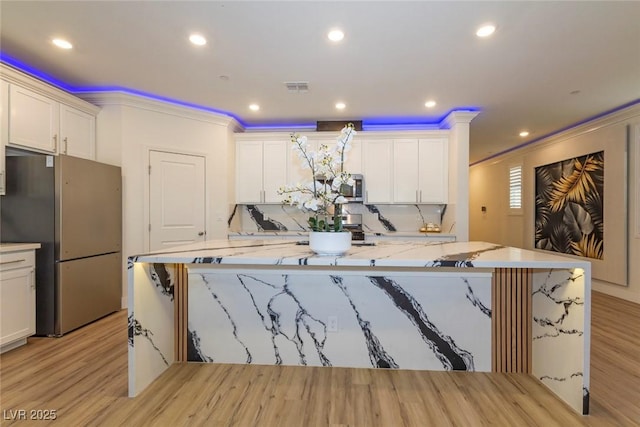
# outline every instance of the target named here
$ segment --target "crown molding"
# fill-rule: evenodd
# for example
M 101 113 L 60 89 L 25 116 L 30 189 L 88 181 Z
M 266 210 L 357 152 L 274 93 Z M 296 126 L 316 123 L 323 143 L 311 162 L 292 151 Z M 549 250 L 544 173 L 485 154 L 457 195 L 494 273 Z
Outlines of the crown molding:
M 568 127 L 513 147 L 504 151 L 494 154 L 488 157 L 472 163 L 470 166 L 481 164 L 489 161 L 494 162 L 499 162 L 514 156 L 528 153 L 534 150 L 590 133 L 615 124 L 636 121 L 640 118 L 640 100 L 635 100 L 630 105 L 620 107 L 609 113 L 605 112 L 591 119 L 574 124 Z
M 71 93 L 43 81 L 23 72 L 0 61 L 0 78 L 11 84 L 15 84 L 61 103 L 75 108 L 91 115 L 95 115 L 100 111 L 99 107 L 78 97 Z
M 441 128 L 449 129 L 453 128 L 456 124 L 468 124 L 481 112 L 477 111 L 453 111 L 447 115 L 440 123 Z
M 362 131 L 358 131 L 355 137 L 359 140 L 392 139 L 407 138 L 415 139 L 436 138 L 447 138 L 450 133 L 449 129 L 433 129 L 431 130 L 390 130 Z M 274 140 L 289 140 L 292 133 L 303 135 L 312 140 L 333 139 L 338 136 L 339 132 L 312 131 L 306 132 L 297 130 L 293 132 L 278 131 L 262 132 L 241 132 L 235 134 L 235 139 L 245 141 Z
M 102 91 L 98 92 L 84 92 L 76 94 L 81 98 L 91 103 L 101 107 L 110 106 L 126 106 L 189 119 L 196 120 L 228 127 L 232 129 L 242 129 L 241 124 L 234 118 L 230 116 L 205 110 L 173 104 L 150 98 L 121 91 Z

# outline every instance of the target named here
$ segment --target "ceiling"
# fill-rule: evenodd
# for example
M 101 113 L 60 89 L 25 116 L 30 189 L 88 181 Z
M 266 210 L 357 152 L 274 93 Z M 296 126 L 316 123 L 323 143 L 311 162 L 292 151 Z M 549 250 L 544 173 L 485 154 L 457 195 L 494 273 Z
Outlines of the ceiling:
M 363 120 L 367 123 L 427 123 L 437 121 L 454 109 L 477 109 L 481 111 L 471 124 L 470 159 L 472 163 L 640 99 L 640 2 L 504 2 L 350 1 L 344 2 L 200 1 L 1 1 L 0 6 L 0 48 L 5 62 L 38 70 L 69 89 L 122 88 L 230 114 L 247 127 L 274 125 L 311 125 L 317 120 Z M 497 32 L 484 40 L 474 35 L 477 28 L 488 21 L 497 25 Z M 303 81 L 309 84 L 308 92 L 290 93 L 284 85 L 286 81 Z M 342 28 L 346 37 L 339 43 L 331 43 L 325 35 L 333 27 Z M 198 32 L 208 39 L 206 46 L 198 47 L 187 42 L 190 32 Z M 75 47 L 65 51 L 52 46 L 52 38 L 66 37 Z M 423 105 L 430 98 L 438 103 L 432 110 Z M 340 112 L 333 105 L 342 100 L 347 106 Z M 249 103 L 259 103 L 260 111 L 249 111 Z M 524 139 L 517 135 L 526 128 L 531 134 Z

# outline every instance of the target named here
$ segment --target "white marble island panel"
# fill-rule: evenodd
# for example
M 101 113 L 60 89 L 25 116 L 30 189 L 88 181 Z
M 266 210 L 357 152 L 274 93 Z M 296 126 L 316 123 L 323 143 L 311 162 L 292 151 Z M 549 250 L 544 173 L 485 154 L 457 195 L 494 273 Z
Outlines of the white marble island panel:
M 579 260 L 481 242 L 381 242 L 376 246 L 353 247 L 345 257 L 315 257 L 306 246 L 284 241 L 212 241 L 129 258 L 129 319 L 130 395 L 135 396 L 175 360 L 235 363 L 281 364 L 413 369 L 484 371 L 492 370 L 492 336 L 492 315 L 497 308 L 491 285 L 495 269 L 532 269 L 531 308 L 531 372 L 580 413 L 588 413 L 588 392 L 590 263 Z M 183 333 L 175 333 L 180 317 L 184 317 Z

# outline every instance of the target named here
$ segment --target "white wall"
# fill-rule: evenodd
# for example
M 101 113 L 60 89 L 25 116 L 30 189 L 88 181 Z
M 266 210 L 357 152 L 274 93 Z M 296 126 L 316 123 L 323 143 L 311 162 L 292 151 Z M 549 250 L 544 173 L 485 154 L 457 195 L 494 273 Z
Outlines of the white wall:
M 628 161 L 628 225 L 624 222 L 625 212 L 614 212 L 622 219 L 613 225 L 628 236 L 628 285 L 622 286 L 606 282 L 607 270 L 602 280 L 593 280 L 593 289 L 628 300 L 640 303 L 640 250 L 640 165 L 640 103 L 544 139 L 534 144 L 504 155 L 475 165 L 470 168 L 470 189 L 469 206 L 470 240 L 483 240 L 516 247 L 533 248 L 534 196 L 533 169 L 532 165 L 550 163 L 570 157 L 576 150 L 585 149 L 581 144 L 590 143 L 589 135 L 604 135 L 610 131 L 617 131 L 628 126 L 630 130 Z M 510 216 L 508 206 L 508 168 L 514 164 L 523 164 L 523 214 Z M 607 161 L 605 156 L 605 174 L 608 170 L 620 173 L 626 168 L 622 161 L 613 164 Z M 481 212 L 482 205 L 486 207 L 486 213 Z M 616 265 L 615 269 L 622 268 Z
M 206 165 L 206 192 L 207 196 L 206 221 L 207 238 L 227 238 L 227 221 L 234 203 L 234 159 L 235 153 L 233 135 L 235 122 L 228 117 L 166 104 L 144 98 L 120 94 L 91 94 L 83 97 L 102 107 L 97 119 L 97 160 L 103 162 L 121 166 L 123 179 L 123 257 L 126 266 L 126 257 L 149 251 L 148 234 L 148 177 L 149 153 L 151 149 L 204 156 Z M 126 272 L 124 268 L 123 279 L 123 306 L 126 306 L 127 285 Z

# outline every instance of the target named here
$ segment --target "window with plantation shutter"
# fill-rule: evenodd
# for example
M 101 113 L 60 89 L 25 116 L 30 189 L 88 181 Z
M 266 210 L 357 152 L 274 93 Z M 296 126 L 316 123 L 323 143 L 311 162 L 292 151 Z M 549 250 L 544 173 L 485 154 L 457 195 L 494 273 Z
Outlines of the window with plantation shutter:
M 522 207 L 522 165 L 517 165 L 509 168 L 509 209 L 513 212 L 520 211 Z

